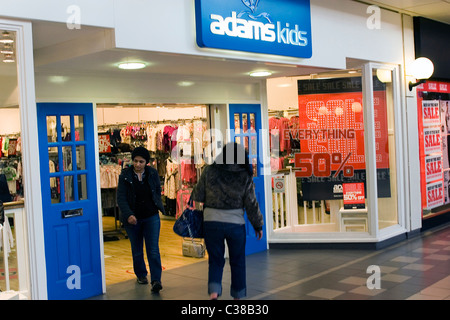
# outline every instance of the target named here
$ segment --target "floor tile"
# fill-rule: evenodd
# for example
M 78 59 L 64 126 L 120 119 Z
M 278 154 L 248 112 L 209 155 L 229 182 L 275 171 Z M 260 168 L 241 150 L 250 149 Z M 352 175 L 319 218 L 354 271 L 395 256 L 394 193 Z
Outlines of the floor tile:
M 379 250 L 351 250 L 273 249 L 247 257 L 247 299 L 254 300 L 404 300 L 446 300 L 450 300 L 450 224 Z M 91 299 L 106 300 L 208 300 L 207 286 L 208 276 L 208 262 L 204 260 L 196 263 L 169 269 L 163 271 L 163 282 L 164 290 L 158 295 L 151 294 L 149 286 L 137 285 L 134 279 L 107 286 L 106 294 Z M 370 290 L 367 286 L 367 281 L 372 274 L 366 271 L 370 265 L 379 266 L 381 271 L 381 288 Z M 224 268 L 222 285 L 223 289 L 222 300 L 231 300 L 230 292 L 231 272 L 228 259 Z
M 344 293 L 344 291 L 340 291 L 336 290 L 322 288 L 320 289 L 319 289 L 307 294 L 309 296 L 317 297 L 325 299 L 333 299 L 340 295 Z
M 403 267 L 403 269 L 407 269 L 421 271 L 425 271 L 430 269 L 434 267 L 433 265 L 425 264 L 416 264 L 412 263 Z

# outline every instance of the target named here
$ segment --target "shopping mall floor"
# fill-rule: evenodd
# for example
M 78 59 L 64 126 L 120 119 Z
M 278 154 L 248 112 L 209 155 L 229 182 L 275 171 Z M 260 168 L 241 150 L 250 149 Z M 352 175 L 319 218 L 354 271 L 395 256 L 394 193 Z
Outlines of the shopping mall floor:
M 449 222 L 382 249 L 375 250 L 347 249 L 271 249 L 265 252 L 254 254 L 247 257 L 247 299 L 252 300 L 402 300 L 450 300 L 450 224 Z M 206 260 L 196 263 L 164 271 L 162 280 L 164 289 L 158 294 L 151 293 L 149 285 L 140 285 L 133 279 L 107 286 L 106 294 L 92 298 L 102 300 L 207 300 L 207 281 L 208 265 Z M 232 300 L 229 294 L 230 270 L 227 260 L 223 278 L 223 294 L 220 300 Z M 370 266 L 380 267 L 381 275 L 377 283 L 376 274 Z M 378 282 L 381 288 L 375 288 Z

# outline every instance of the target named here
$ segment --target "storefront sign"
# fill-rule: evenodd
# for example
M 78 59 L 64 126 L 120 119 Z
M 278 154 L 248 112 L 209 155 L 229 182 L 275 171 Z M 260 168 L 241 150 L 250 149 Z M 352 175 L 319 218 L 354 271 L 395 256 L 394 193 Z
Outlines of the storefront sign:
M 311 58 L 312 52 L 310 0 L 199 0 L 195 0 L 197 39 L 197 44 L 201 47 L 224 49 L 305 58 Z
M 424 100 L 422 103 L 422 107 L 423 125 L 426 126 L 436 126 L 440 125 L 440 124 L 439 101 L 437 100 L 430 101 Z
M 424 128 L 424 132 L 423 136 L 424 142 L 424 153 L 426 154 L 437 153 L 441 153 L 441 137 L 440 128 L 438 127 L 434 127 L 430 128 Z
M 364 183 L 343 183 L 343 197 L 344 207 L 345 209 L 349 209 L 364 208 L 365 206 L 365 202 Z
M 425 160 L 425 164 L 426 168 L 425 172 L 426 174 L 426 182 L 428 183 L 432 181 L 438 180 L 443 178 L 443 176 L 442 155 L 438 155 L 434 156 L 427 156 Z
M 432 209 L 432 208 L 440 206 L 444 204 L 444 195 L 443 180 L 437 182 L 428 184 L 426 186 L 426 191 L 427 209 Z

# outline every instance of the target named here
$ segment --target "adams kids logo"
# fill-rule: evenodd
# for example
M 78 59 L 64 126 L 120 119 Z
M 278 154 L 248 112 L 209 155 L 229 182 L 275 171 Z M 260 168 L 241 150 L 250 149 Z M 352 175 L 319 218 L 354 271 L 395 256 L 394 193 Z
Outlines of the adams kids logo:
M 287 0 L 216 0 L 216 5 L 211 5 L 212 0 L 196 0 L 197 21 L 200 17 L 197 10 L 201 11 L 201 30 L 197 27 L 198 44 L 202 47 L 209 47 L 292 56 L 299 57 L 311 57 L 311 29 L 309 0 L 299 0 L 295 1 Z

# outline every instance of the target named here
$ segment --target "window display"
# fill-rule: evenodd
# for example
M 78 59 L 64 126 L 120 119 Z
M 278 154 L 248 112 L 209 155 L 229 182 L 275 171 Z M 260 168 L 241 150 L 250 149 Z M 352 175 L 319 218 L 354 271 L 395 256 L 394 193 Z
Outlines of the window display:
M 346 76 L 308 77 L 298 79 L 298 110 L 282 110 L 269 112 L 269 120 L 274 218 L 274 229 L 278 232 L 369 232 L 369 214 L 367 204 L 367 188 L 365 118 L 363 106 L 362 74 L 354 73 Z M 390 76 L 390 70 L 372 69 L 373 93 L 374 138 L 376 165 L 376 178 L 378 205 L 378 229 L 398 224 L 395 152 L 393 101 L 393 82 L 377 75 L 382 71 Z M 273 184 L 276 182 L 287 187 L 282 192 Z
M 417 87 L 419 137 L 419 147 L 421 167 L 422 214 L 424 219 L 450 211 L 449 181 L 450 169 L 449 162 L 450 122 L 450 112 L 449 108 L 450 96 L 450 86 L 447 82 L 428 81 Z

